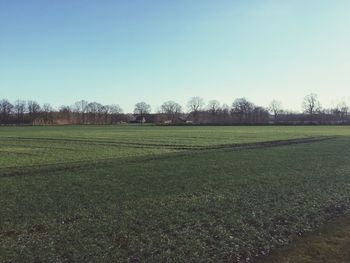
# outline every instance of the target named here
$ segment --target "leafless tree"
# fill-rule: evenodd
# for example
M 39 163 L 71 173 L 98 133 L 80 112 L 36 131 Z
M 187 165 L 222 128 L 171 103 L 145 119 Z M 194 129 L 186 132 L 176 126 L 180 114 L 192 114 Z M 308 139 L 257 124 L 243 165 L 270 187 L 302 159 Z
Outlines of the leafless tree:
M 77 113 L 79 121 L 79 123 L 85 123 L 86 121 L 86 115 L 88 108 L 88 102 L 84 100 L 81 100 L 76 102 L 75 103 L 73 108 L 76 113 Z
M 123 109 L 117 104 L 111 104 L 113 105 L 108 105 L 108 106 L 110 110 L 110 114 L 121 114 L 123 113 Z
M 13 108 L 13 106 L 7 99 L 4 99 L 0 100 L 0 109 L 1 113 L 5 115 L 9 115 L 11 112 Z
M 239 117 L 240 121 L 246 120 L 251 112 L 252 112 L 254 108 L 254 104 L 250 102 L 245 98 L 237 98 L 232 104 L 232 112 L 233 114 L 237 114 Z
M 46 124 L 54 123 L 61 124 L 74 124 L 78 123 L 99 124 L 110 124 L 120 122 L 128 122 L 135 121 L 135 115 L 137 115 L 136 121 L 142 122 L 146 116 L 148 122 L 161 123 L 169 120 L 176 121 L 192 121 L 197 123 L 218 124 L 226 123 L 229 124 L 239 121 L 246 123 L 265 123 L 270 122 L 270 113 L 274 114 L 279 123 L 298 124 L 307 124 L 311 120 L 316 123 L 321 124 L 335 124 L 339 123 L 350 124 L 349 108 L 344 101 L 338 104 L 336 107 L 328 109 L 327 108 L 321 109 L 320 103 L 316 94 L 308 94 L 303 101 L 303 113 L 299 112 L 283 111 L 279 101 L 273 100 L 268 108 L 256 106 L 251 102 L 244 98 L 238 98 L 232 103 L 231 114 L 229 113 L 230 108 L 224 103 L 220 108 L 220 102 L 216 100 L 209 101 L 207 108 L 204 110 L 204 102 L 202 98 L 198 97 L 193 97 L 189 100 L 187 105 L 191 114 L 187 116 L 182 116 L 181 112 L 182 110 L 181 105 L 173 101 L 167 101 L 162 104 L 158 114 L 150 114 L 151 106 L 144 102 L 137 103 L 135 106 L 134 115 L 130 114 L 123 114 L 122 110 L 119 105 L 103 105 L 97 102 L 93 102 L 89 103 L 83 100 L 77 102 L 71 107 L 67 106 L 63 106 L 58 110 L 54 110 L 49 104 L 45 104 L 41 107 L 36 101 L 26 101 L 16 100 L 13 106 L 7 99 L 0 100 L 0 124 L 21 124 L 19 123 Z
M 52 113 L 53 109 L 50 104 L 47 103 L 42 106 L 43 119 L 46 125 L 47 124 L 52 124 L 53 120 L 52 119 Z
M 205 104 L 203 99 L 197 96 L 193 97 L 191 97 L 188 102 L 187 105 L 188 108 L 191 113 L 196 113 L 201 110 L 204 106 Z
M 51 112 L 53 109 L 50 104 L 46 103 L 44 105 L 43 103 L 42 110 L 44 112 Z
M 224 117 L 228 116 L 229 114 L 230 108 L 226 103 L 222 105 L 221 110 Z
M 22 100 L 16 100 L 16 102 L 14 104 L 14 111 L 16 115 L 17 123 L 23 123 L 24 121 L 24 115 L 26 111 L 26 102 Z
M 343 114 L 346 116 L 348 114 L 349 108 L 344 100 L 343 102 L 341 102 L 338 106 L 340 110 L 342 113 Z
M 272 100 L 271 104 L 270 102 L 269 110 L 274 116 L 275 120 L 277 120 L 278 115 L 283 112 L 282 107 L 282 103 L 280 101 L 276 100 Z
M 306 96 L 305 96 L 302 104 L 304 112 L 312 116 L 313 115 L 317 112 L 321 110 L 321 105 L 318 99 L 318 98 L 317 94 L 312 93 Z
M 335 108 L 331 110 L 331 114 L 338 116 L 343 123 L 346 119 L 348 112 L 349 109 L 345 101 L 341 101 Z
M 147 113 L 148 115 L 151 111 L 151 106 L 145 102 L 138 102 L 140 103 L 136 103 L 134 109 L 134 114 L 139 115 L 137 116 L 144 117 Z
M 97 111 L 97 123 L 102 124 L 104 120 L 103 115 L 104 117 L 105 109 L 106 107 L 100 103 L 96 103 Z
M 10 120 L 10 114 L 11 114 L 14 107 L 7 99 L 3 99 L 1 100 L 0 101 L 0 114 L 1 120 L 4 122 L 9 122 Z
M 164 102 L 161 106 L 161 109 L 162 113 L 166 114 L 168 119 L 169 117 L 173 123 L 182 111 L 182 108 L 180 104 L 176 102 L 172 101 L 166 101 L 168 102 Z
M 256 123 L 263 123 L 269 120 L 269 112 L 266 108 L 259 106 L 255 106 L 252 112 L 252 121 Z
M 30 120 L 32 122 L 34 122 L 36 117 L 37 117 L 37 116 L 41 109 L 40 105 L 35 101 L 31 101 L 31 100 L 27 102 L 27 106 Z
M 210 100 L 207 105 L 208 111 L 214 115 L 217 114 L 220 109 L 220 102 L 217 100 Z
M 71 118 L 72 110 L 70 106 L 68 106 L 62 105 L 59 110 L 59 116 L 62 122 L 65 123 L 71 123 Z
M 87 106 L 87 111 L 89 115 L 89 122 L 95 124 L 99 123 L 100 119 L 100 118 L 103 114 L 103 105 L 97 102 L 90 102 Z
M 119 105 L 105 105 L 101 107 L 104 115 L 104 122 L 105 124 L 112 123 L 112 115 L 120 114 L 122 111 L 122 110 Z
M 123 113 L 123 109 L 117 104 L 111 104 L 113 105 L 108 105 L 109 111 L 111 122 L 112 123 L 114 123 L 123 120 L 123 118 L 121 118 L 121 116 Z

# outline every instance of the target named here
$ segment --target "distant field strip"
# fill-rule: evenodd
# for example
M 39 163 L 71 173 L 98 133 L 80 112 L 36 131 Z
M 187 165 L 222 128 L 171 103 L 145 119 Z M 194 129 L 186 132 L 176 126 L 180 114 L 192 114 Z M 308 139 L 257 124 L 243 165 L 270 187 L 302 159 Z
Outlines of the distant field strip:
M 152 147 L 161 147 L 175 149 L 186 149 L 201 148 L 204 146 L 195 145 L 175 144 L 170 144 L 162 143 L 162 144 L 154 142 L 145 143 L 137 142 L 132 142 L 112 140 L 93 140 L 85 138 L 86 139 L 70 138 L 43 138 L 31 137 L 27 138 L 23 137 L 5 137 L 0 140 L 19 141 L 45 142 L 60 142 L 64 143 L 85 144 L 91 144 L 107 146 L 114 147 L 120 147 L 122 146 L 139 148 Z

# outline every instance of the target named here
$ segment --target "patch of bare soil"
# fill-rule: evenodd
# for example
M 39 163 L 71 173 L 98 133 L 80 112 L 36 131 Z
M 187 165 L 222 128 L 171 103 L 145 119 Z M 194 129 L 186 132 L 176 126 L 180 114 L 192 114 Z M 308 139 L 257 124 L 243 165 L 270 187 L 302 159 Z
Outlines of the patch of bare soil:
M 262 263 L 318 263 L 322 262 L 333 263 L 350 263 L 350 215 L 348 214 L 322 226 L 318 231 L 306 234 L 285 248 L 277 249 L 270 255 L 266 257 L 258 259 L 257 262 Z

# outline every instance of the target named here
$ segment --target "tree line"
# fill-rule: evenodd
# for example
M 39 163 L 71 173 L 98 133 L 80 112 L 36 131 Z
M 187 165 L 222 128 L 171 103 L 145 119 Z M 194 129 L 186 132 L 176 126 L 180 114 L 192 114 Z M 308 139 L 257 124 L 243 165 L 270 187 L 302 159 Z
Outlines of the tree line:
M 341 102 L 335 107 L 329 109 L 323 108 L 316 94 L 308 94 L 302 101 L 303 112 L 293 112 L 283 109 L 281 102 L 277 100 L 273 100 L 268 107 L 259 106 L 245 98 L 238 98 L 233 101 L 231 105 L 223 104 L 216 100 L 211 100 L 207 103 L 200 97 L 193 97 L 189 99 L 185 108 L 175 101 L 165 101 L 156 112 L 152 112 L 151 106 L 145 102 L 140 102 L 135 104 L 133 113 L 124 113 L 122 109 L 118 104 L 106 105 L 96 102 L 90 102 L 83 100 L 77 102 L 70 106 L 62 106 L 55 110 L 50 104 L 45 104 L 41 105 L 35 101 L 31 100 L 28 101 L 18 100 L 12 103 L 6 99 L 0 99 L 0 124 L 5 125 L 42 125 L 65 124 L 102 124 L 135 123 L 180 124 L 276 124 L 350 124 L 349 108 L 345 102 Z

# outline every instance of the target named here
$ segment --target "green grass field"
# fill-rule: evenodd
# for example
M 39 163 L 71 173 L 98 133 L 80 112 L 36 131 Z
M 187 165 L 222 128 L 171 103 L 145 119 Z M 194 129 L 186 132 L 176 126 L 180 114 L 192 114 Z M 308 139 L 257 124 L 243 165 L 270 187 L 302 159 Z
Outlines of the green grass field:
M 265 255 L 279 247 L 287 244 L 307 232 L 313 231 L 323 224 L 350 211 L 350 127 L 321 126 L 295 127 L 169 127 L 120 125 L 115 126 L 0 127 L 0 262 L 214 262 L 222 261 L 237 262 L 254 261 L 255 257 Z

